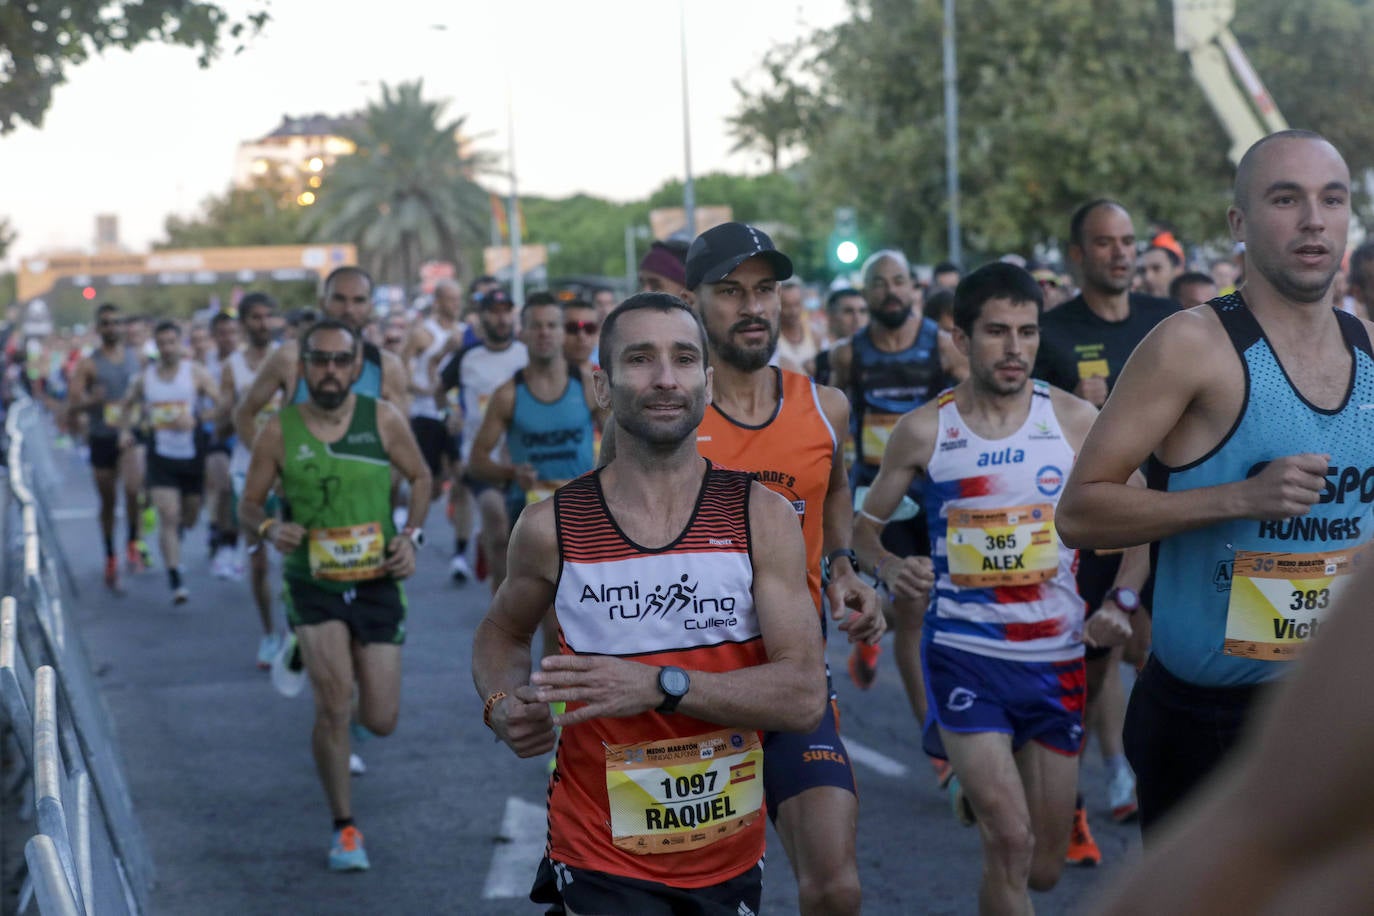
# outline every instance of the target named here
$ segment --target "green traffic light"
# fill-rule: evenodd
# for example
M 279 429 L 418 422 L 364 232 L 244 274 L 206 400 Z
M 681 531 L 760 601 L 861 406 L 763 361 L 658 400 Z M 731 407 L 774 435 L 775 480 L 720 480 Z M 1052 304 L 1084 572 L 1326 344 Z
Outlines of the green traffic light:
M 836 248 L 836 256 L 839 261 L 844 264 L 851 264 L 858 260 L 859 254 L 859 250 L 857 244 L 852 241 L 846 240 L 838 244 Z

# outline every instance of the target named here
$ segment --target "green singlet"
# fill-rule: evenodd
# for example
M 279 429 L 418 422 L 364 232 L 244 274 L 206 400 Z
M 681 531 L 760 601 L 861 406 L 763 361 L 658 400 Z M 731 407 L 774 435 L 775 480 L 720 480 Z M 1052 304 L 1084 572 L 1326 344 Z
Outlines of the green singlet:
M 289 509 L 289 519 L 307 529 L 308 538 L 284 560 L 284 576 L 330 591 L 344 593 L 361 582 L 384 577 L 385 545 L 396 535 L 391 513 L 391 465 L 382 444 L 377 422 L 377 400 L 358 394 L 349 428 L 339 440 L 326 444 L 310 433 L 295 404 L 281 408 L 280 417 L 283 439 L 282 489 Z

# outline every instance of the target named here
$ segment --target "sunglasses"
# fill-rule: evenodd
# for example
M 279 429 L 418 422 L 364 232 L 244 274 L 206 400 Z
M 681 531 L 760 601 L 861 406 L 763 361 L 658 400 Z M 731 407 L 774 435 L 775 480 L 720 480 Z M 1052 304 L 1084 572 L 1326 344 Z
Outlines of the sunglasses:
M 335 367 L 344 368 L 352 365 L 355 359 L 354 351 L 333 351 L 311 350 L 305 354 L 306 363 L 315 367 L 325 367 L 332 363 Z
M 564 328 L 566 333 L 570 335 L 581 334 L 593 335 L 597 333 L 599 326 L 597 322 L 593 321 L 570 321 L 565 322 Z

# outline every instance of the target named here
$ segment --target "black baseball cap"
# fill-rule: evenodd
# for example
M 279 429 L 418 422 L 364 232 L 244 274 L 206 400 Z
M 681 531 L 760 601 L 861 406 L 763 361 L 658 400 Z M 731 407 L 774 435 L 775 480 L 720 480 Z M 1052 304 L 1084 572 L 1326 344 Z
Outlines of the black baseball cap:
M 727 222 L 707 230 L 692 242 L 686 257 L 686 289 L 694 290 L 704 283 L 717 283 L 724 279 L 743 262 L 754 256 L 762 255 L 774 266 L 776 280 L 785 280 L 793 276 L 793 265 L 789 258 L 776 249 L 770 237 L 758 228 L 738 222 Z
M 496 288 L 487 291 L 475 297 L 475 301 L 479 309 L 486 309 L 494 306 L 506 304 L 511 304 L 512 301 L 504 289 Z

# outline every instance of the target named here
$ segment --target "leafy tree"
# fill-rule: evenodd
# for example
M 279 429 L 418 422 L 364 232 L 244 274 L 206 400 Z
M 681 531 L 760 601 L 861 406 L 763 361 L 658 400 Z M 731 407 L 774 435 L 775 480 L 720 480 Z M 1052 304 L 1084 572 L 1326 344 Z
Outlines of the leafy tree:
M 762 154 L 769 163 L 771 172 L 779 173 L 782 156 L 802 144 L 815 109 L 815 98 L 797 79 L 793 72 L 805 48 L 801 40 L 772 48 L 765 54 L 761 66 L 768 82 L 765 88 L 752 93 L 739 78 L 731 81 L 739 102 L 739 109 L 727 118 L 727 131 L 734 141 L 731 152 L 752 151 Z
M 296 187 L 281 177 L 265 176 L 248 188 L 231 187 L 222 194 L 208 197 L 203 201 L 200 214 L 187 218 L 171 215 L 165 221 L 166 241 L 155 246 L 172 248 L 288 244 L 301 244 L 308 240 L 304 225 L 304 210 L 296 202 Z
M 0 217 L 0 260 L 4 259 L 9 247 L 15 241 L 17 234 L 7 217 Z
M 270 16 L 260 8 L 239 19 L 233 18 L 217 3 L 192 0 L 18 0 L 0 3 L 0 136 L 13 130 L 20 120 L 39 127 L 52 102 L 52 91 L 66 80 L 66 70 L 111 47 L 130 49 L 149 40 L 190 47 L 197 51 L 199 65 L 206 68 L 224 49 L 227 41 L 234 44 L 234 54 L 243 48 L 242 42 L 262 28 Z
M 547 245 L 550 250 L 548 268 L 551 277 L 584 276 L 622 277 L 626 275 L 624 237 L 626 229 L 647 224 L 648 207 L 643 204 L 621 204 L 579 193 L 571 197 L 558 199 L 527 197 L 521 200 L 526 238 L 530 243 Z
M 477 175 L 490 167 L 492 158 L 486 153 L 465 151 L 459 144 L 465 117 L 444 121 L 448 101 L 424 100 L 422 80 L 383 87 L 380 101 L 373 101 L 344 135 L 356 145 L 356 152 L 338 159 L 327 175 L 305 225 L 317 240 L 354 241 L 360 248 L 360 259 L 372 268 L 375 276 L 410 287 L 423 260 L 437 258 L 455 263 L 461 275 L 488 236 L 489 196 L 475 181 Z

